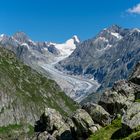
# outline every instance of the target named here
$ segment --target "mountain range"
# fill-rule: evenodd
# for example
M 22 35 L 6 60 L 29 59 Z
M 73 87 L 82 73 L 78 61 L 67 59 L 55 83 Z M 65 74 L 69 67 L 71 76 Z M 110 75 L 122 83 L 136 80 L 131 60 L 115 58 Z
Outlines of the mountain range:
M 100 85 L 100 86 L 97 91 L 103 91 L 105 88 L 110 87 L 114 84 L 114 82 L 120 79 L 127 79 L 129 74 L 131 73 L 136 64 L 140 59 L 140 30 L 136 28 L 132 29 L 125 29 L 120 27 L 116 25 L 114 25 L 101 31 L 98 35 L 91 39 L 84 41 L 77 45 L 77 46 L 73 53 L 67 58 L 59 62 L 56 66 L 59 70 L 67 72 L 69 74 L 76 75 L 80 75 L 87 78 L 91 79 L 92 78 L 97 81 Z
M 0 37 L 0 43 L 3 47 L 8 49 L 14 52 L 18 58 L 31 67 L 39 72 L 43 73 L 43 74 L 51 79 L 55 80 L 57 83 L 66 94 L 73 99 L 78 102 L 80 102 L 89 96 L 93 93 L 103 92 L 105 88 L 112 87 L 115 81 L 122 79 L 127 79 L 136 64 L 140 59 L 140 30 L 136 28 L 132 29 L 128 29 L 120 27 L 116 25 L 113 25 L 104 29 L 98 34 L 94 37 L 90 39 L 84 41 L 80 41 L 76 35 L 75 35 L 64 43 L 45 42 L 39 42 L 31 40 L 25 33 L 21 32 L 16 32 L 13 36 L 9 36 L 2 34 Z

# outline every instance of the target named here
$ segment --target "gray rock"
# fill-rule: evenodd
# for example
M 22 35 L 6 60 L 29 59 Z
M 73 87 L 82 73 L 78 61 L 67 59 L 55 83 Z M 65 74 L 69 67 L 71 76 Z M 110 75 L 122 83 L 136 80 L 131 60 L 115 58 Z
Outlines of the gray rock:
M 37 139 L 38 140 L 56 140 L 56 138 L 51 135 L 46 131 L 43 132 L 38 134 Z
M 135 87 L 134 84 L 133 84 L 129 82 L 124 80 L 119 80 L 121 81 L 116 82 L 113 87 L 112 89 L 108 90 L 105 91 L 101 97 L 100 101 L 99 102 L 100 105 L 112 115 L 117 114 L 123 114 L 124 110 L 126 110 L 135 100 L 135 93 L 137 93 L 138 92 Z
M 71 133 L 70 126 L 66 123 L 65 122 L 63 118 L 60 113 L 55 110 L 56 109 L 45 108 L 45 111 L 43 115 L 41 116 L 40 121 L 42 124 L 46 126 L 46 131 L 47 131 L 52 134 L 52 136 L 58 139 L 64 139 L 62 140 L 68 139 L 68 140 L 72 138 Z
M 95 124 L 94 123 L 94 122 L 91 117 L 86 111 L 82 109 L 79 109 L 73 114 L 72 119 L 75 125 L 77 130 L 76 131 L 77 136 L 80 137 L 87 137 L 91 134 L 98 130 L 99 127 Z
M 128 128 L 132 130 L 140 130 L 140 103 L 133 103 L 131 106 L 122 117 L 122 123 L 125 129 L 129 129 Z
M 138 62 L 132 74 L 129 79 L 131 79 L 129 80 L 136 84 L 140 85 L 140 62 Z
M 92 103 L 88 103 L 84 105 L 83 106 L 82 108 L 86 110 L 95 122 L 99 123 L 100 125 L 105 126 L 111 123 L 111 121 L 110 114 L 106 111 L 105 110 L 103 107 L 97 104 Z

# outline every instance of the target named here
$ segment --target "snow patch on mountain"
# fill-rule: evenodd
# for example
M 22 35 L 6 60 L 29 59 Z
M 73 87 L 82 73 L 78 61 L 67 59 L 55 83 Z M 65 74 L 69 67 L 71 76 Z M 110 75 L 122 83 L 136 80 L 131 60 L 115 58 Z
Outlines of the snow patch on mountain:
M 76 36 L 78 35 L 74 35 L 72 39 L 73 39 L 78 43 L 80 43 L 80 41 L 78 37 Z
M 74 36 L 74 37 L 66 41 L 65 43 L 61 44 L 53 44 L 55 45 L 55 49 L 56 47 L 60 52 L 61 56 L 63 56 L 68 57 L 70 54 L 71 56 L 71 54 L 76 48 L 75 40 L 78 44 L 80 42 L 78 38 L 76 37 L 78 36 Z
M 1 34 L 0 37 L 4 37 L 4 34 Z
M 109 42 L 109 40 L 104 37 L 99 37 L 95 40 L 97 41 L 101 40 L 105 42 Z
M 21 46 L 25 46 L 29 49 L 30 49 L 29 45 L 26 43 L 22 43 Z
M 112 35 L 119 39 L 122 39 L 122 37 L 119 33 L 115 32 L 111 32 L 111 36 Z

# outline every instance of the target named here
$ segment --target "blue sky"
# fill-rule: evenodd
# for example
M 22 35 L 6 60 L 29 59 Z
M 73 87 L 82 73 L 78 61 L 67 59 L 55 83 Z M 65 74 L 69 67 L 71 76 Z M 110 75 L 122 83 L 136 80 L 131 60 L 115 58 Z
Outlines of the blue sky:
M 47 41 L 62 42 L 74 35 L 78 35 L 81 40 L 84 40 L 92 37 L 96 35 L 100 30 L 113 24 L 117 24 L 123 27 L 131 28 L 136 27 L 140 28 L 140 4 L 139 6 L 140 0 L 1 0 L 0 7 L 0 33 L 4 33 L 10 35 L 11 35 L 17 31 L 23 31 L 29 35 L 32 39 L 38 41 L 42 41 L 46 40 Z

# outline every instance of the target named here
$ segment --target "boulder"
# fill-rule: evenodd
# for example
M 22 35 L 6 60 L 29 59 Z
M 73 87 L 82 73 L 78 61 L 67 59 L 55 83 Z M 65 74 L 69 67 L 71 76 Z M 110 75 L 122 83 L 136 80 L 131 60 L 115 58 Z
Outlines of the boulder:
M 56 138 L 52 136 L 46 131 L 43 132 L 38 134 L 37 136 L 37 140 L 56 140 Z
M 84 104 L 82 108 L 86 110 L 95 122 L 99 123 L 100 125 L 105 126 L 111 123 L 111 119 L 110 114 L 106 111 L 105 110 L 103 107 L 97 104 L 91 103 L 86 103 L 88 104 Z
M 140 62 L 138 63 L 137 64 L 132 74 L 129 79 L 131 81 L 136 84 L 140 85 Z
M 76 110 L 72 117 L 72 121 L 73 121 L 76 127 L 76 134 L 78 138 L 80 137 L 84 139 L 86 138 L 91 134 L 98 130 L 100 127 L 99 125 L 94 124 L 94 122 L 91 117 L 86 111 L 82 109 L 77 109 L 79 110 Z
M 44 113 L 40 118 L 41 125 L 42 124 L 47 128 L 45 128 L 48 133 L 49 131 L 49 135 L 50 134 L 54 137 L 58 139 L 68 140 L 72 140 L 72 138 L 70 128 L 68 124 L 66 123 L 65 122 L 63 118 L 59 112 L 58 112 L 54 109 L 46 108 Z
M 114 88 L 105 91 L 101 97 L 100 102 L 99 100 L 99 105 L 100 105 L 108 112 L 112 115 L 123 114 L 125 110 L 131 106 L 131 105 L 135 100 L 135 95 L 138 91 L 134 84 L 128 81 L 124 80 L 119 80 L 121 81 L 116 82 L 113 87 Z
M 131 106 L 125 113 L 122 117 L 122 123 L 125 130 L 129 129 L 132 130 L 140 130 L 140 103 L 133 103 Z
M 55 138 L 58 140 L 75 140 L 73 139 L 80 140 L 84 140 L 90 136 L 91 134 L 100 129 L 100 125 L 99 124 L 95 124 L 91 117 L 85 110 L 81 109 L 77 109 L 72 115 L 72 116 L 64 120 L 64 119 L 59 112 L 58 112 L 54 109 L 46 108 L 44 113 L 41 115 L 40 120 L 36 122 L 35 129 L 35 131 L 39 133 L 38 138 L 40 140 L 42 137 L 42 140 L 45 138 L 47 139 L 51 138 Z
M 129 81 L 133 82 L 135 84 L 135 88 L 137 91 L 135 95 L 135 99 L 140 99 L 140 85 L 139 87 L 140 83 L 140 61 L 136 66 L 131 76 L 129 77 Z

